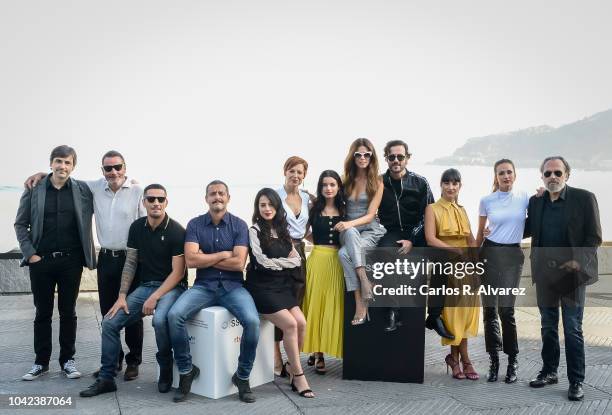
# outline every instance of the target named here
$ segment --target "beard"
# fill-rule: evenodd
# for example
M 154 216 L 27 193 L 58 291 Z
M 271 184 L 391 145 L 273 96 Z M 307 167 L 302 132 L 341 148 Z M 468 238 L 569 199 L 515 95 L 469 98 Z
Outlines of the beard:
M 546 185 L 546 189 L 551 193 L 556 193 L 562 191 L 565 186 L 565 183 L 550 183 Z

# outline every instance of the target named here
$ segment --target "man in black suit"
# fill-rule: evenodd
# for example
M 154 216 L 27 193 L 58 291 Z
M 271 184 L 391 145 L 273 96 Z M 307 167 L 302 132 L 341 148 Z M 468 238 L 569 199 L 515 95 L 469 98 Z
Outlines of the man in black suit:
M 531 387 L 537 388 L 558 382 L 557 373 L 560 357 L 558 330 L 560 305 L 562 312 L 568 378 L 570 383 L 568 394 L 569 400 L 582 400 L 584 396 L 582 385 L 585 375 L 585 357 L 582 324 L 586 286 L 597 281 L 597 247 L 603 242 L 597 201 L 593 193 L 566 185 L 570 172 L 570 166 L 562 156 L 545 158 L 540 168 L 546 191 L 543 197 L 532 197 L 529 202 L 525 234 L 532 237 L 531 267 L 533 281 L 536 285 L 537 301 L 541 316 L 542 353 L 543 366 L 537 377 L 529 383 Z

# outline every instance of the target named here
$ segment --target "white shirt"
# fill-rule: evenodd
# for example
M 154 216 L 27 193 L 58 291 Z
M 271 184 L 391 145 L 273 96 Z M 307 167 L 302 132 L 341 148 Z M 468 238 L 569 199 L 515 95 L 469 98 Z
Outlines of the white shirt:
M 479 207 L 479 216 L 488 218 L 488 227 L 491 232 L 487 239 L 499 244 L 512 244 L 519 243 L 523 238 L 527 207 L 529 202 L 529 196 L 524 192 L 503 192 L 498 190 L 482 198 Z
M 105 177 L 94 181 L 86 181 L 93 194 L 94 200 L 94 214 L 98 241 L 101 247 L 116 250 L 125 250 L 127 247 L 127 242 L 130 225 L 137 219 L 146 215 L 146 210 L 142 203 L 143 189 L 140 185 L 132 184 L 130 179 L 127 178 L 122 186 L 116 193 L 111 190 Z
M 288 228 L 291 238 L 296 239 L 303 239 L 305 235 L 309 215 L 308 206 L 310 198 L 309 194 L 305 190 L 300 190 L 299 193 L 302 200 L 301 211 L 297 219 L 291 208 L 286 202 L 287 194 L 283 186 L 276 190 L 280 197 L 283 205 L 283 206 L 286 211 L 287 215 Z

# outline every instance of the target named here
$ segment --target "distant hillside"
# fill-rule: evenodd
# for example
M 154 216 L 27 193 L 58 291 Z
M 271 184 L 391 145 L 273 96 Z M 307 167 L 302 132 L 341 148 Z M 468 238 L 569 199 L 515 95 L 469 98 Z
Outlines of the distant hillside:
M 569 124 L 556 128 L 544 125 L 511 132 L 480 137 L 470 138 L 450 156 L 435 159 L 431 164 L 444 165 L 484 165 L 489 166 L 501 158 L 509 158 L 522 167 L 539 167 L 543 158 L 553 155 L 561 155 L 567 158 L 571 166 L 577 168 L 595 170 L 612 170 L 612 110 L 608 110 Z

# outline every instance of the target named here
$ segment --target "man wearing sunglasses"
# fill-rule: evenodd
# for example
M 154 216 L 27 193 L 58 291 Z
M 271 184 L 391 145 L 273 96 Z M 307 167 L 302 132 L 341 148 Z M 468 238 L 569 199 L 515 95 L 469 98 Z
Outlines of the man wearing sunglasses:
M 528 207 L 528 216 L 525 227 L 525 236 L 531 236 L 531 259 L 532 279 L 536 286 L 537 301 L 541 317 L 542 352 L 543 366 L 538 376 L 529 383 L 531 387 L 538 388 L 558 382 L 557 372 L 560 358 L 560 349 L 558 331 L 560 305 L 562 314 L 565 339 L 565 350 L 569 383 L 568 398 L 574 401 L 582 400 L 584 396 L 582 384 L 585 377 L 585 356 L 582 323 L 586 286 L 598 280 L 597 246 L 601 245 L 602 237 L 597 200 L 594 194 L 585 190 L 571 187 L 566 184 L 570 174 L 570 165 L 561 155 L 545 158 L 540 169 L 546 191 L 542 197 L 531 196 Z
M 382 200 L 378 212 L 381 223 L 388 231 L 379 242 L 378 247 L 397 247 L 400 254 L 407 254 L 414 247 L 426 247 L 423 228 L 425 207 L 435 201 L 426 178 L 408 170 L 406 167 L 411 154 L 408 149 L 408 144 L 401 140 L 392 140 L 387 143 L 384 149 L 384 156 L 388 166 L 387 171 L 382 175 L 384 190 Z M 430 300 L 429 313 L 426 323 L 426 327 L 435 330 L 440 336 L 453 339 L 453 335 L 447 331 L 441 318 L 442 306 Z M 396 330 L 397 326 L 402 325 L 399 315 L 399 308 L 391 308 L 388 315 L 389 319 L 388 324 L 384 331 L 390 332 Z
M 88 389 L 81 391 L 80 397 L 90 397 L 117 390 L 115 382 L 116 366 L 121 349 L 120 332 L 122 328 L 142 320 L 142 315 L 153 315 L 152 319 L 158 351 L 156 356 L 160 369 L 158 387 L 159 393 L 166 393 L 170 391 L 172 383 L 172 351 L 167 316 L 171 307 L 187 287 L 187 273 L 185 265 L 184 250 L 185 229 L 177 222 L 171 219 L 165 211 L 168 204 L 166 189 L 161 184 L 152 184 L 145 187 L 143 204 L 147 212 L 147 216 L 136 220 L 130 225 L 127 246 L 127 254 L 122 272 L 120 291 L 117 300 L 104 317 L 102 324 L 102 342 L 101 367 L 97 380 Z M 139 282 L 138 287 L 129 293 L 135 279 Z
M 97 274 L 97 280 L 100 310 L 102 315 L 106 315 L 118 297 L 121 280 L 121 276 L 126 256 L 126 247 L 129 228 L 133 221 L 147 214 L 142 203 L 142 187 L 126 177 L 126 164 L 122 154 L 112 149 L 103 155 L 101 170 L 103 177 L 97 180 L 86 182 L 93 194 L 94 200 L 94 212 L 98 242 L 101 247 L 98 255 Z M 137 320 L 131 325 L 125 328 L 125 342 L 129 349 L 129 353 L 124 357 L 127 365 L 124 375 L 124 380 L 133 380 L 138 376 L 139 366 L 142 361 L 143 329 L 142 320 Z M 25 184 L 30 188 L 35 186 L 45 174 L 39 173 L 28 178 Z M 117 371 L 122 371 L 124 353 L 121 349 L 117 365 Z M 130 291 L 138 286 L 138 281 L 135 281 Z M 94 377 L 98 374 L 96 370 Z

